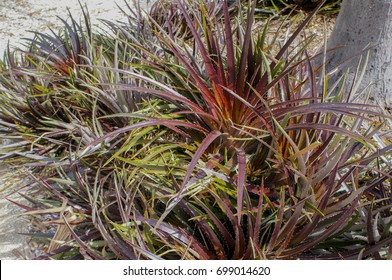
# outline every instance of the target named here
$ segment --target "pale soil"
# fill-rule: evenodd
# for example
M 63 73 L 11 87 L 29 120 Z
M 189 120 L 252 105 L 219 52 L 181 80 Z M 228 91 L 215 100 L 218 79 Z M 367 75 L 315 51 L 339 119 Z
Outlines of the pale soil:
M 22 235 L 28 233 L 27 224 L 28 226 L 28 217 L 21 215 L 24 211 L 13 202 L 23 205 L 30 205 L 20 194 L 25 194 L 26 190 L 23 183 L 25 176 L 21 171 L 17 172 L 9 167 L 2 164 L 0 167 L 0 260 L 15 259 L 24 259 L 28 256 L 30 252 L 26 236 L 27 235 Z
M 49 28 L 56 30 L 63 25 L 58 17 L 65 19 L 68 17 L 68 8 L 75 19 L 81 18 L 81 10 L 78 0 L 58 0 L 54 1 L 42 0 L 0 0 L 0 51 L 1 57 L 8 42 L 12 45 L 20 46 L 20 38 L 27 37 L 31 38 L 33 35 L 27 31 L 47 32 Z M 99 19 L 108 19 L 113 21 L 118 20 L 123 21 L 125 16 L 116 5 L 116 2 L 122 9 L 127 10 L 126 5 L 124 0 L 81 0 L 82 5 L 87 4 L 87 5 L 93 24 L 99 23 Z M 140 4 L 144 9 L 151 0 L 142 0 Z M 134 0 L 125 0 L 130 4 Z
M 324 50 L 324 43 L 326 42 L 334 27 L 336 20 L 336 15 L 316 15 L 310 22 L 308 26 L 306 26 L 297 38 L 298 38 L 301 43 L 310 41 L 309 45 L 307 48 L 309 55 L 313 55 Z M 296 28 L 307 16 L 307 14 L 299 13 L 288 19 L 284 20 L 280 19 L 276 20 L 272 20 L 269 24 L 268 33 L 271 40 L 278 34 L 277 40 L 281 43 L 281 45 L 285 42 L 296 29 Z M 261 26 L 258 28 L 263 28 L 264 22 L 261 21 L 258 24 Z M 296 47 L 296 41 L 291 45 Z

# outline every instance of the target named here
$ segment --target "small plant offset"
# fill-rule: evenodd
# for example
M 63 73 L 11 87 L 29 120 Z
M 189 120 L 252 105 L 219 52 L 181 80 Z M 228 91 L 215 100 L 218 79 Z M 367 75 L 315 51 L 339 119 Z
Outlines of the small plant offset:
M 105 22 L 111 32 L 93 32 L 85 9 L 84 26 L 72 18 L 60 34 L 36 34 L 35 38 L 27 42 L 27 51 L 6 51 L 1 67 L 0 84 L 0 137 L 13 141 L 1 147 L 1 159 L 17 169 L 26 171 L 30 179 L 26 184 L 32 206 L 22 206 L 47 233 L 47 252 L 38 258 L 73 259 L 390 259 L 392 254 L 391 143 L 388 119 L 381 109 L 371 105 L 351 103 L 363 70 L 358 68 L 356 81 L 349 85 L 343 75 L 335 84 L 328 84 L 328 75 L 307 53 L 308 41 L 303 41 L 299 35 L 325 1 L 321 1 L 304 22 L 284 42 L 269 33 L 267 20 L 261 29 L 255 23 L 256 1 L 249 7 L 237 2 L 235 8 L 226 1 L 156 1 L 148 13 L 130 9 L 127 23 Z M 379 126 L 371 125 L 375 118 L 382 120 Z

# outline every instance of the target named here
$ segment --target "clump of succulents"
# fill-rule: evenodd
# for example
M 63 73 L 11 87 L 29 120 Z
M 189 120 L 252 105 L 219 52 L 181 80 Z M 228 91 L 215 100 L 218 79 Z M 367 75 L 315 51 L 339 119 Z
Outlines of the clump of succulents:
M 62 32 L 49 34 L 36 33 L 36 37 L 27 43 L 27 50 L 8 51 L 2 61 L 0 79 L 0 136 L 13 142 L 1 147 L 1 159 L 16 168 L 28 170 L 31 207 L 25 209 L 41 224 L 55 229 L 48 242 L 47 253 L 39 258 L 84 259 L 210 259 L 391 258 L 391 195 L 390 134 L 371 124 L 374 117 L 388 119 L 378 107 L 349 101 L 356 87 L 347 84 L 344 75 L 331 85 L 323 67 L 316 68 L 300 34 L 323 3 L 314 10 L 283 43 L 268 35 L 268 24 L 255 31 L 256 1 L 245 11 L 232 9 L 227 1 L 161 1 L 157 2 L 147 14 L 130 9 L 127 23 L 105 22 L 111 31 L 94 32 L 85 9 L 83 25 L 71 17 Z

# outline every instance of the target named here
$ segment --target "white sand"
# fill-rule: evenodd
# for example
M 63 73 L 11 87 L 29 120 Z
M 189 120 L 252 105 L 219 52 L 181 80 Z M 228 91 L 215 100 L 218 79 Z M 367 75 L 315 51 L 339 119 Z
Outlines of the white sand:
M 0 56 L 1 58 L 8 42 L 12 45 L 20 46 L 21 37 L 33 37 L 28 31 L 48 32 L 49 28 L 56 29 L 63 26 L 61 22 L 57 17 L 67 18 L 68 14 L 67 9 L 69 9 L 75 19 L 81 18 L 81 10 L 78 0 L 58 0 L 54 1 L 42 0 L 0 0 Z M 99 23 L 99 19 L 121 20 L 125 20 L 125 16 L 116 5 L 116 4 L 127 11 L 126 3 L 122 0 L 80 0 L 83 6 L 87 4 L 93 24 Z M 143 9 L 153 1 L 145 0 L 141 0 L 140 2 Z M 132 6 L 134 0 L 125 0 Z

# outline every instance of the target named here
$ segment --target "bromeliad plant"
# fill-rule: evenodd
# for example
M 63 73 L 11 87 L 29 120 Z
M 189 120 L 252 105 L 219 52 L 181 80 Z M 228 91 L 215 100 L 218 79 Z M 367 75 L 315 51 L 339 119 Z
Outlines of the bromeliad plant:
M 365 137 L 357 134 L 358 128 L 371 107 L 357 104 L 330 102 L 324 100 L 329 99 L 338 101 L 339 97 L 332 97 L 330 92 L 325 91 L 321 97 L 311 63 L 301 55 L 302 50 L 284 56 L 307 20 L 290 38 L 271 62 L 269 58 L 268 47 L 262 44 L 266 42 L 266 32 L 254 35 L 252 30 L 254 6 L 244 22 L 234 32 L 226 2 L 222 0 L 223 18 L 218 19 L 210 14 L 207 6 L 194 6 L 199 13 L 188 13 L 190 3 L 186 8 L 181 1 L 170 10 L 180 11 L 192 36 L 190 40 L 175 36 L 169 27 L 165 29 L 158 25 L 154 26 L 164 54 L 146 62 L 153 71 L 151 75 L 165 81 L 161 84 L 153 83 L 160 90 L 153 93 L 158 97 L 171 98 L 173 104 L 181 102 L 175 115 L 183 115 L 191 123 L 196 123 L 209 132 L 206 137 L 203 130 L 201 136 L 192 134 L 192 139 L 200 143 L 184 179 L 179 184 L 179 191 L 168 205 L 159 221 L 163 220 L 176 206 L 200 157 L 207 152 L 213 156 L 207 169 L 225 173 L 227 182 L 234 187 L 230 191 L 236 211 L 237 227 L 245 220 L 250 221 L 247 211 L 259 205 L 245 199 L 252 190 L 257 194 L 262 186 L 268 186 L 272 197 L 281 199 L 280 211 L 288 207 L 294 213 L 284 226 L 280 224 L 275 228 L 268 249 L 280 247 L 279 256 L 288 247 L 306 242 L 309 234 L 315 231 L 332 198 L 346 185 L 345 181 L 352 175 L 353 169 L 344 174 L 340 173 L 339 165 L 352 160 L 353 154 L 345 151 L 357 151 L 357 145 L 368 142 Z M 351 220 L 353 208 L 348 208 L 341 220 L 332 227 L 336 232 L 341 226 L 341 222 Z M 357 118 L 352 127 L 346 128 L 342 118 L 346 115 Z M 314 220 L 307 224 L 303 213 L 307 209 L 313 209 Z M 346 206 L 359 197 L 355 192 Z M 282 189 L 286 189 L 282 198 L 277 193 Z M 286 195 L 292 199 L 292 204 L 284 200 Z M 204 176 L 209 173 L 203 168 Z M 242 209 L 246 203 L 248 210 Z M 242 252 L 250 252 L 248 247 Z M 119 87 L 127 89 L 126 84 Z M 304 226 L 302 231 L 296 231 Z
M 370 115 L 382 116 L 373 106 L 350 103 L 350 95 L 355 94 L 356 86 L 347 87 L 344 76 L 335 85 L 328 85 L 328 76 L 322 68 L 316 69 L 306 51 L 307 42 L 301 42 L 298 35 L 311 19 L 312 14 L 282 44 L 268 34 L 268 23 L 261 31 L 254 28 L 255 1 L 246 15 L 233 12 L 226 1 L 212 4 L 208 1 L 163 1 L 157 3 L 146 17 L 130 16 L 128 25 L 105 22 L 113 30 L 113 35 L 91 33 L 87 50 L 77 54 L 83 60 L 75 64 L 71 56 L 67 69 L 80 69 L 74 83 L 69 82 L 69 71 L 63 71 L 52 65 L 42 69 L 42 63 L 51 59 L 52 52 L 46 52 L 48 59 L 40 59 L 32 65 L 19 64 L 9 58 L 1 79 L 3 103 L 0 108 L 4 137 L 14 136 L 18 142 L 2 148 L 3 157 L 12 163 L 35 168 L 39 166 L 45 173 L 32 172 L 34 196 L 30 199 L 38 206 L 32 213 L 39 216 L 52 213 L 52 224 L 57 226 L 44 258 L 143 259 L 203 259 L 390 258 L 391 229 L 390 194 L 390 146 L 388 134 L 380 134 L 378 128 L 366 129 Z M 62 110 L 61 114 L 45 114 L 35 109 L 45 105 Z M 66 78 L 67 83 L 51 88 L 51 76 Z M 36 44 L 35 52 L 26 53 L 25 58 L 37 58 L 43 44 Z M 37 88 L 36 83 L 47 92 L 46 98 L 25 88 Z M 73 106 L 69 107 L 62 100 L 71 94 Z M 165 17 L 156 17 L 162 7 Z M 40 75 L 45 68 L 52 75 Z

